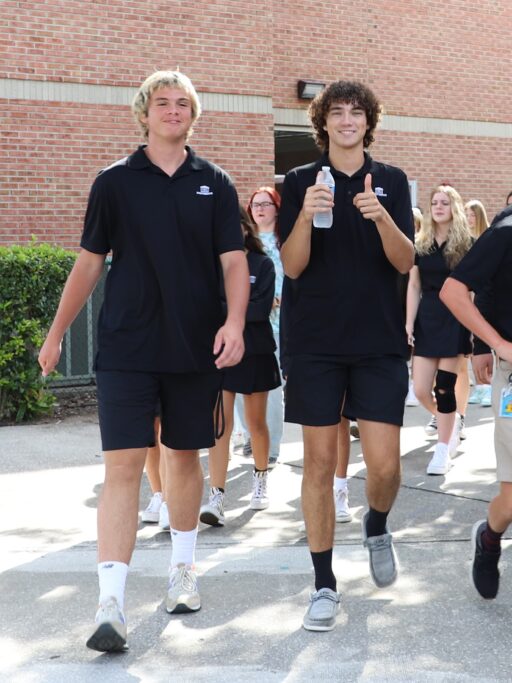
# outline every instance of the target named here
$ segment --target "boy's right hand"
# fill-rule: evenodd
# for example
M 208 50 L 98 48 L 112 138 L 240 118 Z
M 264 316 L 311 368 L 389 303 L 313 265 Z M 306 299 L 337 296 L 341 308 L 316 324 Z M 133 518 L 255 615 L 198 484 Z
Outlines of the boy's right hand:
M 494 361 L 492 353 L 476 355 L 472 356 L 472 365 L 475 378 L 477 384 L 490 384 L 492 380 L 493 368 L 493 361 Z
M 47 337 L 39 353 L 38 361 L 42 369 L 42 376 L 45 377 L 49 375 L 56 367 L 59 361 L 61 353 L 61 341 L 56 342 Z
M 512 342 L 508 342 L 504 340 L 498 345 L 494 347 L 497 355 L 502 359 L 512 364 Z
M 334 204 L 333 195 L 327 185 L 323 184 L 316 184 L 307 188 L 303 203 L 302 211 L 304 216 L 308 221 L 312 221 L 315 213 L 320 212 L 326 212 L 333 208 Z M 323 179 L 323 172 L 319 171 L 317 175 L 317 179 Z

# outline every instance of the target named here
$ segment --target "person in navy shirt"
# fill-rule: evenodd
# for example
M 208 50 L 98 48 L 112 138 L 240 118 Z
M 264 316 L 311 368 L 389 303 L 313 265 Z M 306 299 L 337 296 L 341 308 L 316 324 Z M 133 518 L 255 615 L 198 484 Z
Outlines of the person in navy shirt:
M 440 293 L 440 298 L 462 324 L 474 333 L 478 339 L 472 361 L 475 379 L 482 384 L 492 383 L 492 407 L 495 419 L 494 442 L 498 480 L 500 484 L 499 492 L 490 503 L 486 520 L 479 520 L 473 526 L 471 537 L 472 543 L 472 580 L 477 591 L 484 599 L 494 599 L 498 593 L 500 576 L 498 566 L 501 553 L 501 538 L 512 522 L 512 279 L 512 206 L 508 206 L 496 216 L 490 226 L 481 236 L 447 279 Z M 471 292 L 476 294 L 473 302 Z
M 244 413 L 251 440 L 254 463 L 252 495 L 249 507 L 254 510 L 263 510 L 269 506 L 268 480 L 270 436 L 266 418 L 268 393 L 281 384 L 279 369 L 275 353 L 276 345 L 270 320 L 275 294 L 275 269 L 272 259 L 266 255 L 256 228 L 244 208 L 240 205 L 240 219 L 243 232 L 250 277 L 250 296 L 246 314 L 246 322 L 244 333 L 245 354 L 240 364 L 224 370 L 223 385 L 223 400 L 226 425 L 223 435 L 209 451 L 209 469 L 210 489 L 208 502 L 200 508 L 200 521 L 212 525 L 223 526 L 225 522 L 225 506 L 226 480 L 229 461 L 229 445 L 233 424 L 235 398 L 238 393 L 243 397 Z M 220 295 L 225 299 L 224 287 Z
M 221 386 L 221 369 L 239 363 L 244 351 L 243 332 L 249 289 L 249 278 L 240 229 L 237 194 L 228 176 L 218 167 L 197 156 L 186 143 L 200 112 L 200 102 L 191 81 L 181 72 L 156 72 L 140 86 L 131 108 L 148 144 L 101 172 L 93 184 L 88 203 L 79 256 L 65 286 L 59 307 L 38 359 L 46 376 L 58 363 L 63 335 L 89 296 L 103 271 L 106 254 L 112 252 L 112 264 L 106 280 L 105 297 L 99 320 L 96 368 L 100 428 L 105 460 L 105 480 L 98 508 L 99 606 L 88 647 L 101 651 L 123 650 L 127 634 L 124 607 L 125 583 L 137 531 L 139 490 L 147 447 L 154 444 L 153 418 L 157 403 L 161 408 L 161 438 L 167 470 L 166 495 L 171 521 L 172 549 L 166 607 L 171 614 L 198 610 L 201 604 L 194 569 L 194 554 L 203 481 L 198 450 L 215 444 L 214 408 Z M 219 291 L 221 270 L 224 277 L 228 316 L 224 316 Z
M 363 515 L 363 541 L 369 552 L 371 576 L 378 586 L 389 586 L 397 577 L 397 562 L 386 520 L 400 483 L 400 430 L 408 387 L 407 344 L 398 278 L 413 266 L 413 220 L 407 177 L 400 169 L 373 160 L 365 150 L 371 143 L 381 108 L 373 92 L 361 83 L 339 81 L 331 84 L 312 102 L 309 112 L 317 144 L 324 153 L 318 162 L 291 170 L 284 180 L 280 215 L 281 255 L 286 275 L 296 281 L 287 334 L 288 373 L 285 420 L 303 425 L 304 465 L 302 504 L 315 575 L 315 589 L 302 625 L 308 630 L 329 630 L 334 628 L 340 600 L 332 567 L 334 516 L 332 485 L 337 456 L 337 431 L 343 406 L 358 420 L 367 473 L 368 512 Z M 313 228 L 313 214 L 332 210 L 334 215 L 332 228 Z M 322 182 L 321 166 L 329 166 L 335 181 L 335 196 Z

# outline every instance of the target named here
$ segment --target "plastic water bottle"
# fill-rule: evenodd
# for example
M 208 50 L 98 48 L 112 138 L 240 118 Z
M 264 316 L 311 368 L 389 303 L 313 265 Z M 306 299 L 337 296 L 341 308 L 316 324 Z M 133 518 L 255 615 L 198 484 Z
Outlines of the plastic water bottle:
M 314 214 L 313 221 L 314 228 L 331 228 L 333 221 L 333 214 L 332 209 L 327 212 L 318 212 Z M 334 197 L 335 187 L 335 182 L 330 170 L 330 166 L 322 166 L 323 178 L 318 180 L 316 184 L 322 184 L 327 185 Z

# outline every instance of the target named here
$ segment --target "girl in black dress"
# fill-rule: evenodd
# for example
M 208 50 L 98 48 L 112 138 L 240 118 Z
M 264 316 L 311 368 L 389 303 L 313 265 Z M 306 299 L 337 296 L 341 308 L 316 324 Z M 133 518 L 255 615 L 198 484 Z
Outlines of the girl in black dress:
M 413 382 L 415 395 L 424 407 L 437 417 L 438 442 L 427 470 L 428 474 L 445 475 L 451 467 L 451 454 L 459 444 L 455 425 L 456 411 L 455 384 L 462 357 L 471 353 L 470 333 L 461 325 L 439 299 L 439 291 L 452 270 L 471 247 L 472 238 L 465 214 L 462 200 L 458 192 L 450 185 L 439 185 L 432 191 L 429 209 L 422 228 L 416 236 L 416 257 L 415 264 L 410 273 L 407 295 L 406 329 L 410 344 L 414 347 L 413 368 Z M 431 393 L 434 386 L 435 399 Z
M 488 217 L 484 205 L 478 200 L 469 200 L 465 206 L 465 211 L 469 226 L 475 239 L 478 239 L 489 226 Z M 491 384 L 481 385 L 477 384 L 474 388 L 468 401 L 471 404 L 479 404 L 483 407 L 491 407 Z
M 223 399 L 225 422 L 224 433 L 209 452 L 210 493 L 208 503 L 201 507 L 200 521 L 213 525 L 224 525 L 225 519 L 224 510 L 225 488 L 229 457 L 229 444 L 233 426 L 234 404 L 236 393 L 243 394 L 245 419 L 250 434 L 254 464 L 252 497 L 249 506 L 253 510 L 264 510 L 269 504 L 267 489 L 269 450 L 269 433 L 266 420 L 267 393 L 281 384 L 279 369 L 275 354 L 276 346 L 270 321 L 275 289 L 275 269 L 272 259 L 265 255 L 264 249 L 255 227 L 244 209 L 240 205 L 240 215 L 250 276 L 250 295 L 244 332 L 245 352 L 240 364 L 224 369 L 223 388 Z

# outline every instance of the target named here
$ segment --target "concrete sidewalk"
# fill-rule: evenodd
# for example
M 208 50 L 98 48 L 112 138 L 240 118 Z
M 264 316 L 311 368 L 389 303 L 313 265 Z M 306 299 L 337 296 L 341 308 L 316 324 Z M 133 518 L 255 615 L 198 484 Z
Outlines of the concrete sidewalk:
M 97 597 L 95 538 L 96 510 L 103 474 L 98 428 L 94 415 L 54 423 L 0 428 L 1 463 L 0 468 L 0 680 L 19 683 L 93 682 L 194 682 L 425 681 L 511 681 L 510 659 L 512 596 L 512 571 L 508 571 L 507 540 L 502 562 L 503 580 L 497 600 L 486 602 L 479 598 L 469 580 L 471 527 L 475 520 L 485 517 L 488 502 L 495 493 L 491 410 L 476 406 L 467 413 L 467 439 L 447 477 L 427 477 L 424 472 L 435 442 L 426 438 L 423 427 L 429 417 L 422 408 L 407 408 L 402 440 L 403 481 L 390 521 L 401 565 L 399 581 L 389 589 L 377 590 L 369 578 L 366 550 L 361 546 L 360 521 L 364 507 L 365 470 L 359 441 L 352 442 L 350 496 L 355 521 L 336 528 L 335 569 L 343 600 L 336 630 L 326 633 L 307 632 L 300 627 L 312 585 L 311 562 L 301 525 L 300 494 L 302 451 L 299 427 L 287 425 L 280 463 L 270 475 L 271 506 L 265 512 L 250 511 L 251 460 L 235 455 L 230 463 L 226 527 L 200 527 L 197 556 L 203 609 L 195 614 L 168 616 L 164 606 L 170 537 L 154 525 L 141 525 L 127 588 L 126 606 L 130 651 L 115 655 L 98 654 L 85 648 L 94 615 Z M 149 500 L 149 486 L 144 479 L 140 508 Z M 206 471 L 206 453 L 201 458 Z

